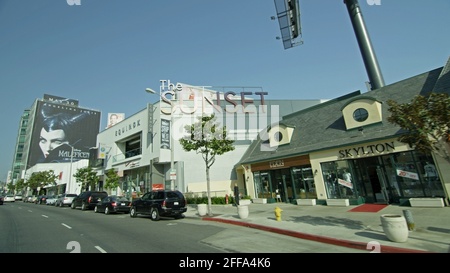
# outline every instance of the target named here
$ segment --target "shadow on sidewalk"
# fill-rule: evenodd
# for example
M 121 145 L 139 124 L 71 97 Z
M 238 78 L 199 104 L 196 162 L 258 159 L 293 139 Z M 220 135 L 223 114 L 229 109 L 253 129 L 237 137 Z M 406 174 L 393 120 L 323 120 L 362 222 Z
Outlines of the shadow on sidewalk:
M 344 228 L 358 230 L 365 229 L 365 227 L 361 221 L 358 221 L 347 219 L 348 218 L 329 217 L 303 216 L 295 217 L 293 217 L 292 216 L 287 219 L 284 221 L 298 223 L 303 223 L 315 226 L 331 226 L 342 227 Z

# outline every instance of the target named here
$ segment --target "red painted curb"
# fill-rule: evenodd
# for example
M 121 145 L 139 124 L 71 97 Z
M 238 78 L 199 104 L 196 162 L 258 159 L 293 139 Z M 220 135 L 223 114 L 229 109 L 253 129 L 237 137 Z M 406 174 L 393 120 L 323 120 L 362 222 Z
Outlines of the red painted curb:
M 252 228 L 258 229 L 270 232 L 274 232 L 280 234 L 313 241 L 341 246 L 345 247 L 370 251 L 372 248 L 368 248 L 367 243 L 356 242 L 347 240 L 343 240 L 324 236 L 317 235 L 313 235 L 305 233 L 282 229 L 265 226 L 261 225 L 238 221 L 231 220 L 227 219 L 210 217 L 202 217 L 202 220 L 219 222 L 247 227 Z M 411 249 L 380 245 L 380 253 L 432 253 L 434 252 Z

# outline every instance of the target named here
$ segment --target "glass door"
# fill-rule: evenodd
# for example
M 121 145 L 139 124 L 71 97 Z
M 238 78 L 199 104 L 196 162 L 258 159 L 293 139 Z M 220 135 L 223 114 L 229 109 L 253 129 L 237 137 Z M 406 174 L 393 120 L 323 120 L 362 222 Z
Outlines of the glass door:
M 272 189 L 273 189 L 276 200 L 276 202 L 294 202 L 293 188 L 292 181 L 289 169 L 278 169 L 280 170 L 275 170 L 271 171 L 271 177 Z

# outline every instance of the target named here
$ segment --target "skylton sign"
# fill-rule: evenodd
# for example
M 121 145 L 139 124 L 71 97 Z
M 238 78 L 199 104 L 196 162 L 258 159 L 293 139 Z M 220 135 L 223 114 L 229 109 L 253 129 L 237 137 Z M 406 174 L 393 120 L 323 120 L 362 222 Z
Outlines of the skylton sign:
M 394 142 L 387 142 L 385 143 L 374 144 L 363 146 L 359 146 L 351 148 L 340 150 L 339 151 L 339 157 L 342 158 L 348 158 L 359 157 L 368 155 L 372 155 L 388 153 L 395 152 L 395 147 Z

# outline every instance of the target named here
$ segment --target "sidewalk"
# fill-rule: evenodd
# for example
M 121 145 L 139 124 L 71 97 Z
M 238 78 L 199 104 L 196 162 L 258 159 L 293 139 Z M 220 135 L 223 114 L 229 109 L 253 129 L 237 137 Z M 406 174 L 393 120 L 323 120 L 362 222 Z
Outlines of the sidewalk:
M 450 253 L 450 207 L 436 208 L 424 208 L 390 205 L 378 212 L 348 212 L 356 206 L 339 207 L 332 207 L 323 205 L 309 206 L 302 206 L 284 203 L 259 204 L 251 203 L 249 207 L 249 216 L 245 219 L 239 219 L 236 206 L 230 205 L 212 205 L 212 217 L 207 216 L 201 217 L 197 214 L 196 205 L 189 205 L 185 216 L 194 219 L 220 222 L 244 226 L 278 233 L 299 238 L 311 240 L 353 248 L 362 249 L 370 251 L 375 250 L 367 245 L 380 245 L 379 252 L 384 253 Z M 383 232 L 380 219 L 381 214 L 398 214 L 403 215 L 403 210 L 409 210 L 413 217 L 415 229 L 409 232 L 408 241 L 401 243 L 390 241 Z M 276 206 L 282 209 L 281 221 L 277 221 L 274 212 Z

